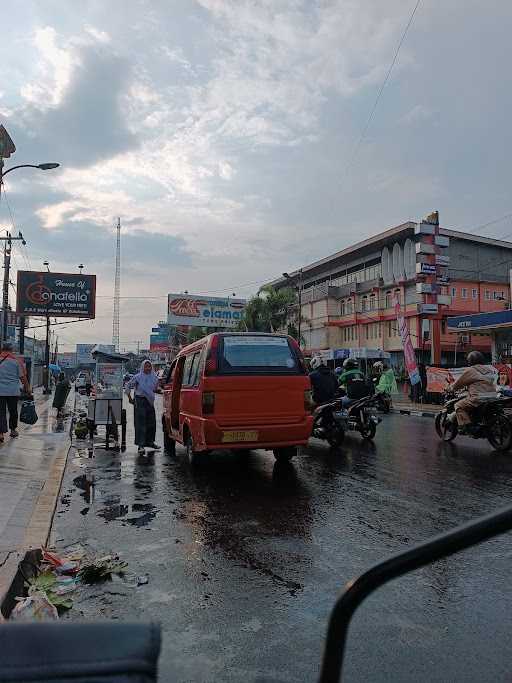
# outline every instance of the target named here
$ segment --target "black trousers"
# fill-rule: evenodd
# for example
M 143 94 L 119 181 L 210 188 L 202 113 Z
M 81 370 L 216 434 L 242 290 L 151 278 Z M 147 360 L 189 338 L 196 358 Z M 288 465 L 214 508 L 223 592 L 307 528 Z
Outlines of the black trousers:
M 19 396 L 0 396 L 0 433 L 4 434 L 8 432 L 7 417 L 7 408 L 9 412 L 9 429 L 12 431 L 16 429 L 18 424 L 18 406 Z
M 156 429 L 156 418 L 154 406 L 144 397 L 139 396 L 135 396 L 134 416 L 135 434 L 135 444 L 140 447 L 147 447 L 151 446 L 155 443 Z

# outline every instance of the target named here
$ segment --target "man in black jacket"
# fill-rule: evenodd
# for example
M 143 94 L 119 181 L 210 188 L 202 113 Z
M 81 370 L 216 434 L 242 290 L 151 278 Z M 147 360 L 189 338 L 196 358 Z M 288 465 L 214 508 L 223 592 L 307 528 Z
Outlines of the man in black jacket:
M 311 365 L 312 371 L 309 376 L 311 381 L 314 402 L 318 405 L 330 402 L 335 398 L 338 387 L 338 381 L 333 371 L 329 369 L 321 357 L 316 356 L 311 359 Z

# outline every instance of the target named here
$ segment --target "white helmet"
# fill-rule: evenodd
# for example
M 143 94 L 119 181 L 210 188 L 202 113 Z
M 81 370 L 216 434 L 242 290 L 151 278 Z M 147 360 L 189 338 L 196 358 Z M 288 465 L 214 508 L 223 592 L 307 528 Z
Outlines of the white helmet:
M 319 356 L 314 356 L 311 360 L 310 365 L 311 369 L 315 370 L 319 368 L 320 366 L 325 365 L 325 362 L 323 358 Z

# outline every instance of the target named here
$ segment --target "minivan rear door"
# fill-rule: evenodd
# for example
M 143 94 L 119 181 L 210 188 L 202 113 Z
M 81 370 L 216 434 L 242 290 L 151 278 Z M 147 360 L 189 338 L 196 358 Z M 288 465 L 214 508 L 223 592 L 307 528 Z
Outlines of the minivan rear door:
M 304 392 L 309 386 L 307 377 L 299 356 L 286 337 L 268 335 L 222 335 L 219 340 L 217 355 L 217 369 L 213 383 L 215 392 L 215 415 L 219 425 L 282 424 L 300 422 L 304 417 Z

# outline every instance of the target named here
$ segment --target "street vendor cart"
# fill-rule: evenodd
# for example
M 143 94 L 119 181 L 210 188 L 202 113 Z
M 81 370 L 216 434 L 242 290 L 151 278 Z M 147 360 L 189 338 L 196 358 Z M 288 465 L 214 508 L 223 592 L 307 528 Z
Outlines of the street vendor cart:
M 123 407 L 123 382 L 125 363 L 129 360 L 126 356 L 113 352 L 101 345 L 97 345 L 92 349 L 91 354 L 95 361 L 95 371 L 93 388 L 89 399 L 87 414 L 89 431 L 92 437 L 98 426 L 104 426 L 106 434 L 105 445 L 105 450 L 119 450 L 124 451 L 126 447 L 126 411 Z M 119 441 L 119 425 L 121 425 L 121 445 Z M 110 440 L 113 442 L 111 447 Z

